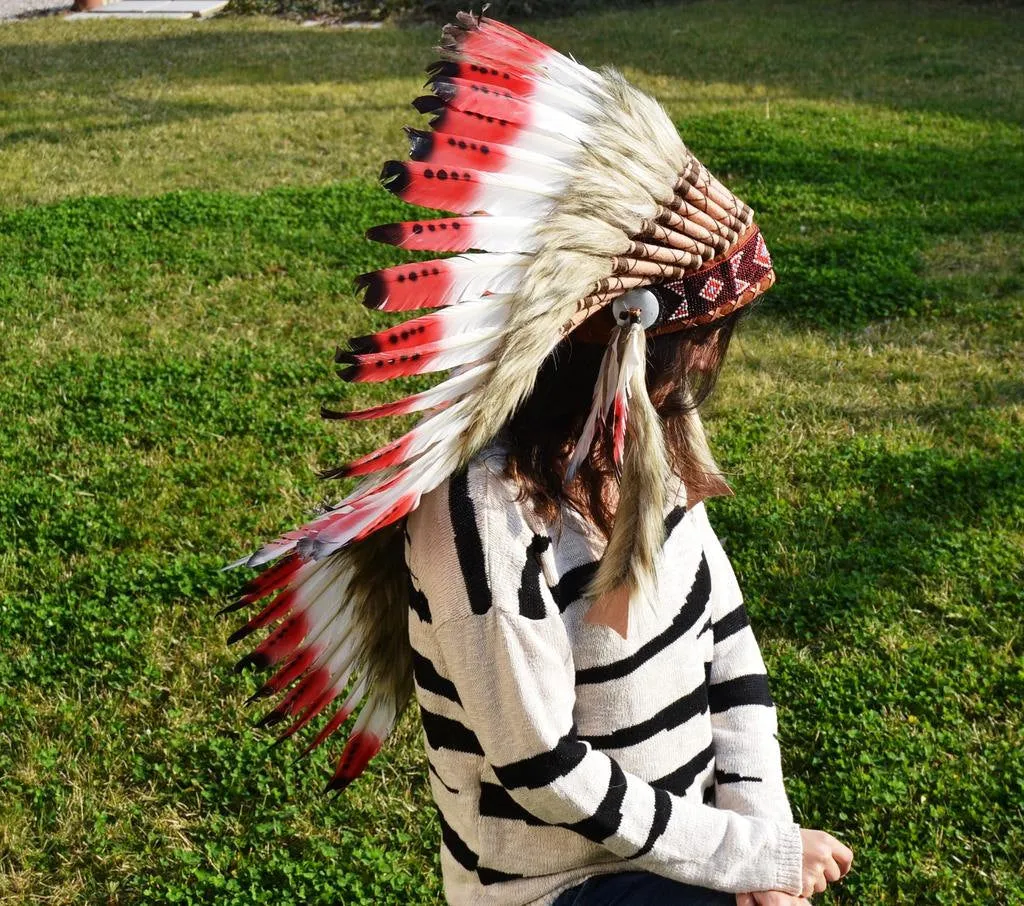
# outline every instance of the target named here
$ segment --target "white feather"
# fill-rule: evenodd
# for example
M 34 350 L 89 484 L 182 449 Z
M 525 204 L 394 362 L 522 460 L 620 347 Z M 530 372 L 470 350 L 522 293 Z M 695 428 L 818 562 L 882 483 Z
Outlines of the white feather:
M 538 250 L 538 242 L 536 236 L 536 220 L 526 217 L 498 217 L 478 216 L 470 219 L 473 247 L 485 252 L 524 253 L 532 254 Z
M 552 134 L 538 131 L 531 128 L 523 128 L 517 134 L 514 140 L 503 147 L 513 147 L 555 160 L 566 165 L 571 166 L 574 159 L 581 147 L 581 141 L 562 134 Z
M 493 363 L 485 362 L 461 370 L 427 390 L 409 396 L 396 402 L 404 407 L 401 414 L 409 414 L 435 408 L 446 404 L 460 398 L 477 386 L 493 369 Z
M 596 434 L 598 424 L 603 421 L 614 397 L 614 389 L 617 385 L 619 368 L 617 350 L 618 329 L 616 329 L 604 353 L 593 395 L 592 405 L 580 437 L 575 446 L 566 473 L 566 483 L 573 480 L 583 462 L 589 454 Z
M 296 612 L 301 612 L 307 620 L 307 630 L 303 645 L 307 647 L 317 643 L 322 632 L 335 615 L 343 600 L 343 593 L 348 583 L 347 576 L 339 574 L 333 563 L 321 561 L 315 565 L 322 567 L 309 583 L 297 590 L 297 598 L 304 600 L 300 611 L 297 607 Z
M 567 82 L 560 82 L 552 78 L 538 78 L 533 81 L 533 90 L 531 101 L 539 103 L 556 110 L 563 111 L 584 122 L 599 109 L 600 102 L 588 85 L 582 91 Z
M 429 447 L 446 437 L 460 432 L 466 419 L 469 400 L 464 397 L 445 409 L 436 411 L 422 418 L 416 426 L 403 437 L 411 439 L 411 443 L 405 452 L 402 462 L 407 462 L 422 453 Z
M 528 255 L 512 253 L 501 254 L 483 253 L 467 253 L 445 259 L 443 263 L 449 279 L 447 288 L 442 292 L 438 293 L 427 285 L 423 292 L 433 307 L 453 305 L 464 300 L 476 299 L 513 292 L 533 257 Z M 395 296 L 387 295 L 378 306 L 379 310 L 392 311 L 407 310 L 427 306 L 422 304 L 409 305 L 407 290 Z
M 337 710 L 343 710 L 351 712 L 362 699 L 365 695 L 369 684 L 370 678 L 368 674 L 362 673 L 352 688 L 342 704 Z
M 445 307 L 430 317 L 436 318 L 443 326 L 445 340 L 470 331 L 480 331 L 487 332 L 505 328 L 510 309 L 507 295 L 471 299 L 465 299 L 456 305 Z
M 512 216 L 539 220 L 548 215 L 556 202 L 561 189 L 559 185 L 542 183 L 534 179 L 511 177 L 498 173 L 477 172 L 476 177 L 478 188 L 472 203 L 475 208 L 493 216 Z M 460 213 L 476 213 L 472 210 Z
M 389 735 L 394 725 L 397 715 L 394 703 L 389 696 L 381 695 L 377 689 L 372 689 L 369 694 L 365 703 L 353 727 L 350 735 L 354 736 L 362 731 L 375 736 L 381 743 Z
M 505 155 L 505 164 L 498 173 L 512 179 L 532 181 L 548 188 L 550 192 L 560 192 L 572 176 L 571 155 L 556 158 L 549 155 L 537 153 L 529 148 L 513 144 L 495 147 Z

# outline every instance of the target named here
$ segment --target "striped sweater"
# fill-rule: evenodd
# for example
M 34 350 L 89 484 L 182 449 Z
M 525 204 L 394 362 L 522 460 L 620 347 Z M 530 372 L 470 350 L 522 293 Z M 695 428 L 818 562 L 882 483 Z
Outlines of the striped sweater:
M 677 500 L 666 515 L 666 538 L 658 579 L 659 601 L 623 639 L 607 627 L 585 623 L 586 603 L 580 598 L 596 567 L 603 543 L 568 509 L 557 526 L 543 525 L 502 474 L 501 455 L 490 452 L 426 496 L 407 522 L 407 559 L 412 581 L 410 633 L 432 790 L 440 815 L 445 892 L 451 904 L 544 904 L 590 875 L 642 869 L 692 884 L 728 891 L 800 890 L 802 846 L 784 790 L 773 707 L 761 656 L 748 624 L 735 576 L 700 504 L 688 511 Z

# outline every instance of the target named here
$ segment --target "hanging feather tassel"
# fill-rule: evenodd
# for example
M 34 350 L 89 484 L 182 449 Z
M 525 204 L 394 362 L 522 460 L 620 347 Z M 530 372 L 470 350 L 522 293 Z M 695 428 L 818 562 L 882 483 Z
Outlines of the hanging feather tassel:
M 589 455 L 594 441 L 602 429 L 618 382 L 619 361 L 618 352 L 619 329 L 616 328 L 603 356 L 595 388 L 592 406 L 580 437 L 576 444 L 567 468 L 565 480 L 567 484 L 574 480 L 579 468 Z
M 587 595 L 594 600 L 585 618 L 587 622 L 609 626 L 626 638 L 630 614 L 638 603 L 653 605 L 656 600 L 656 569 L 664 538 L 664 504 L 669 471 L 661 423 L 646 390 L 646 347 L 644 331 L 638 322 L 627 328 L 617 328 L 613 342 L 620 362 L 612 405 L 613 433 L 613 455 L 620 472 L 618 508 L 612 534 Z
M 613 461 L 621 476 L 625 438 L 629 415 L 630 399 L 636 390 L 635 380 L 637 374 L 645 375 L 646 348 L 644 331 L 639 323 L 635 323 L 627 330 L 618 329 L 623 336 L 619 339 L 619 365 L 615 391 L 612 403 L 613 425 Z M 646 395 L 646 387 L 641 377 L 639 393 Z
M 579 468 L 590 453 L 594 439 L 599 436 L 604 425 L 610 421 L 612 428 L 612 443 L 613 461 L 617 471 L 621 473 L 624 443 L 630 403 L 637 373 L 644 374 L 646 349 L 644 331 L 639 322 L 626 327 L 614 327 L 600 367 L 591 409 L 568 465 L 565 480 L 570 483 L 575 477 Z

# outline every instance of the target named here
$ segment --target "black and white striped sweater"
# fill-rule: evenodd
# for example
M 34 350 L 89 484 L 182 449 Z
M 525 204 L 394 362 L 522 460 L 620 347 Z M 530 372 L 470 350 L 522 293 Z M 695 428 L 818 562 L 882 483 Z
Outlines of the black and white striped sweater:
M 677 503 L 666 516 L 667 537 L 658 578 L 659 606 L 623 639 L 607 627 L 584 623 L 586 604 L 581 598 L 603 548 L 574 513 L 566 511 L 559 527 L 543 526 L 502 474 L 501 454 L 486 454 L 427 496 L 408 520 L 407 559 L 413 582 L 410 634 L 433 793 L 442 820 L 442 876 L 452 905 L 550 903 L 560 891 L 594 874 L 641 869 L 725 892 L 777 889 L 799 892 L 802 851 L 782 781 L 775 716 L 760 652 L 750 630 L 734 574 L 700 504 L 689 511 Z

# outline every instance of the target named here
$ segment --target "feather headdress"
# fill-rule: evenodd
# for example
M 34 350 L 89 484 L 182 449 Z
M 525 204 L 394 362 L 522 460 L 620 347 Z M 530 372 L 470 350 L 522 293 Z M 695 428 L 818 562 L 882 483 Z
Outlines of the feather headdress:
M 590 616 L 625 632 L 626 603 L 649 596 L 662 537 L 662 505 L 668 471 L 661 427 L 645 387 L 645 334 L 713 322 L 755 299 L 774 282 L 770 258 L 750 211 L 689 152 L 663 108 L 612 70 L 593 71 L 513 28 L 491 19 L 462 14 L 443 31 L 439 61 L 428 69 L 431 94 L 413 102 L 429 118 L 429 129 L 409 129 L 410 161 L 385 163 L 381 182 L 402 200 L 458 216 L 389 224 L 369 230 L 369 238 L 408 249 L 460 254 L 381 269 L 360 278 L 367 306 L 387 311 L 432 310 L 378 333 L 354 339 L 336 358 L 347 381 L 373 381 L 443 371 L 449 375 L 436 386 L 398 401 L 351 413 L 325 412 L 331 418 L 362 419 L 421 412 L 425 415 L 408 433 L 329 475 L 364 477 L 352 494 L 307 524 L 264 545 L 238 565 L 267 568 L 244 589 L 237 607 L 272 598 L 234 637 L 275 626 L 243 663 L 278 668 L 257 695 L 286 694 L 264 723 L 288 722 L 288 736 L 330 708 L 334 711 L 309 748 L 318 745 L 363 704 L 330 786 L 340 790 L 361 772 L 387 735 L 412 692 L 412 662 L 407 640 L 408 577 L 403 556 L 403 521 L 423 497 L 489 444 L 531 392 L 540 367 L 562 338 L 600 310 L 611 305 L 616 321 L 595 390 L 593 407 L 569 467 L 570 479 L 601 432 L 609 431 L 620 478 L 620 512 L 589 595 L 596 600 Z

